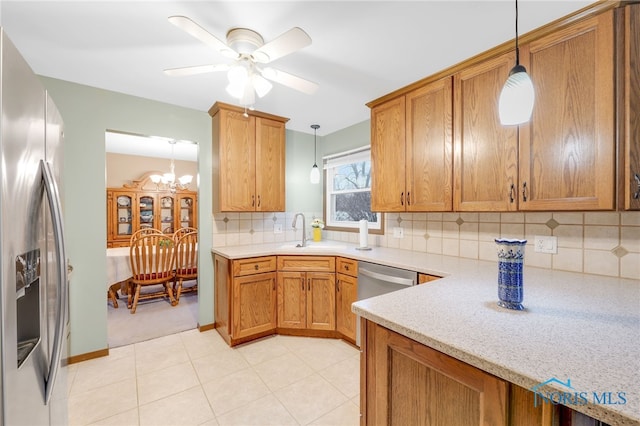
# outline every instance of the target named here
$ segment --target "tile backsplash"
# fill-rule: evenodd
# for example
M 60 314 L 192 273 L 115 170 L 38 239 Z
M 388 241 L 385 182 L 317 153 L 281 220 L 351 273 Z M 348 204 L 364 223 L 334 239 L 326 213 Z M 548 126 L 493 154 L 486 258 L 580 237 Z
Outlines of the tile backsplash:
M 495 238 L 524 238 L 528 240 L 524 264 L 543 268 L 627 278 L 640 279 L 640 212 L 535 212 L 534 213 L 389 213 L 385 215 L 385 235 L 369 234 L 369 245 L 402 249 L 491 261 L 496 261 Z M 295 212 L 281 213 L 222 213 L 213 215 L 213 247 L 301 240 L 301 220 L 296 224 L 297 230 L 291 228 Z M 533 241 L 535 236 L 557 236 L 558 254 L 538 253 L 534 252 Z M 323 235 L 325 239 L 358 243 L 358 233 L 324 230 Z M 322 212 L 304 212 L 307 226 L 307 234 L 311 235 L 309 225 L 314 217 L 322 217 Z M 394 238 L 394 228 L 402 228 L 404 238 Z M 281 225 L 283 233 L 273 233 Z

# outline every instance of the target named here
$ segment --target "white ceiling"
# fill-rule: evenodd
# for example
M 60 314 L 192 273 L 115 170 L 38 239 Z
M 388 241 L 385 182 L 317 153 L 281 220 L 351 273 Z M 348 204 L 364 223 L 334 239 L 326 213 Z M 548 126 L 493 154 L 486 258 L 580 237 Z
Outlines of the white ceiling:
M 200 110 L 207 111 L 215 101 L 235 103 L 225 90 L 227 73 L 214 73 L 183 77 L 167 77 L 162 69 L 186 66 L 230 62 L 226 58 L 168 22 L 169 15 L 186 15 L 222 40 L 231 27 L 247 27 L 259 32 L 267 42 L 295 26 L 303 28 L 313 40 L 310 46 L 275 61 L 270 65 L 318 83 L 320 87 L 315 95 L 307 95 L 277 84 L 265 98 L 257 99 L 256 109 L 290 118 L 287 128 L 312 134 L 311 124 L 319 124 L 318 136 L 322 136 L 368 119 L 369 111 L 365 103 L 513 38 L 515 13 L 513 1 L 252 1 L 47 1 L 22 1 L 0 0 L 0 20 L 6 32 L 36 72 L 41 75 Z M 519 0 L 519 25 L 521 34 L 588 5 L 591 1 L 559 1 Z
M 163 158 L 196 162 L 198 158 L 198 148 L 197 144 L 191 141 L 169 139 L 164 137 L 141 135 L 112 131 L 107 131 L 105 134 L 105 148 L 106 152 L 147 157 Z

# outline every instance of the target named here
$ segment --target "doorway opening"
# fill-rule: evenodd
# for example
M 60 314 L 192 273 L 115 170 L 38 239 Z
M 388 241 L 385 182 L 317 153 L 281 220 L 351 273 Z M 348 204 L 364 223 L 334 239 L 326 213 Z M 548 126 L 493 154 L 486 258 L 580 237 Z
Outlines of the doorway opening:
M 141 135 L 107 129 L 105 133 L 106 160 L 105 169 L 106 173 L 107 247 L 107 286 L 108 298 L 104 299 L 107 306 L 108 343 L 111 348 L 135 343 L 195 328 L 198 323 L 198 291 L 182 293 L 176 306 L 172 306 L 167 297 L 140 300 L 133 316 L 127 306 L 128 297 L 126 281 L 131 272 L 129 261 L 130 237 L 139 229 L 155 229 L 169 237 L 180 229 L 189 228 L 198 229 L 197 205 L 198 197 L 198 146 L 195 142 L 162 137 Z M 198 284 L 195 280 L 182 284 L 185 289 L 192 288 Z M 193 177 L 191 181 L 180 178 L 188 175 Z

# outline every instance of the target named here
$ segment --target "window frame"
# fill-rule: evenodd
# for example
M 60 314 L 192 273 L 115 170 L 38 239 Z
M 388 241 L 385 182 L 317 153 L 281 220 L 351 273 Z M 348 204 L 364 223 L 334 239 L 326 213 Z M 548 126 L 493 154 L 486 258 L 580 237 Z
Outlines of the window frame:
M 329 190 L 332 186 L 332 182 L 329 182 L 332 176 L 328 169 L 337 167 L 344 164 L 336 164 L 330 168 L 331 160 L 342 158 L 365 152 L 369 152 L 369 161 L 371 161 L 371 146 L 365 146 L 359 148 L 330 155 L 323 157 L 323 219 L 325 226 L 325 230 L 357 233 L 359 230 L 359 222 L 347 222 L 349 226 L 343 226 L 332 224 L 329 219 L 330 199 L 334 192 Z M 372 225 L 369 221 L 368 230 L 370 234 L 384 235 L 384 212 L 376 212 L 379 218 L 378 223 L 380 228 Z M 365 192 L 361 190 L 352 192 Z M 369 192 L 372 190 L 369 187 Z

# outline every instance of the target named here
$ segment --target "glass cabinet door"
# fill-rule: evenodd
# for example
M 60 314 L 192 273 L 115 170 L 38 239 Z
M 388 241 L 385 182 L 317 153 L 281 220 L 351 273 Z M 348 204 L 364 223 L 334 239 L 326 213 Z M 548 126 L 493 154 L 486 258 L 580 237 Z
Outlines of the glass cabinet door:
M 148 196 L 144 195 L 139 197 L 139 201 L 138 205 L 139 211 L 139 215 L 140 229 L 151 228 L 155 227 L 154 224 L 154 218 L 155 198 L 152 196 Z
M 169 195 L 165 195 L 160 198 L 160 228 L 164 234 L 171 234 L 175 231 L 174 226 L 174 207 L 175 201 L 173 196 Z
M 197 227 L 195 213 L 196 215 L 195 204 L 195 195 L 181 195 L 179 199 L 179 207 L 178 211 L 179 217 L 179 223 L 181 228 L 192 227 Z
M 125 194 L 115 194 L 116 206 L 116 218 L 117 222 L 116 231 L 116 238 L 122 238 L 130 237 L 132 233 L 132 216 L 133 196 Z

